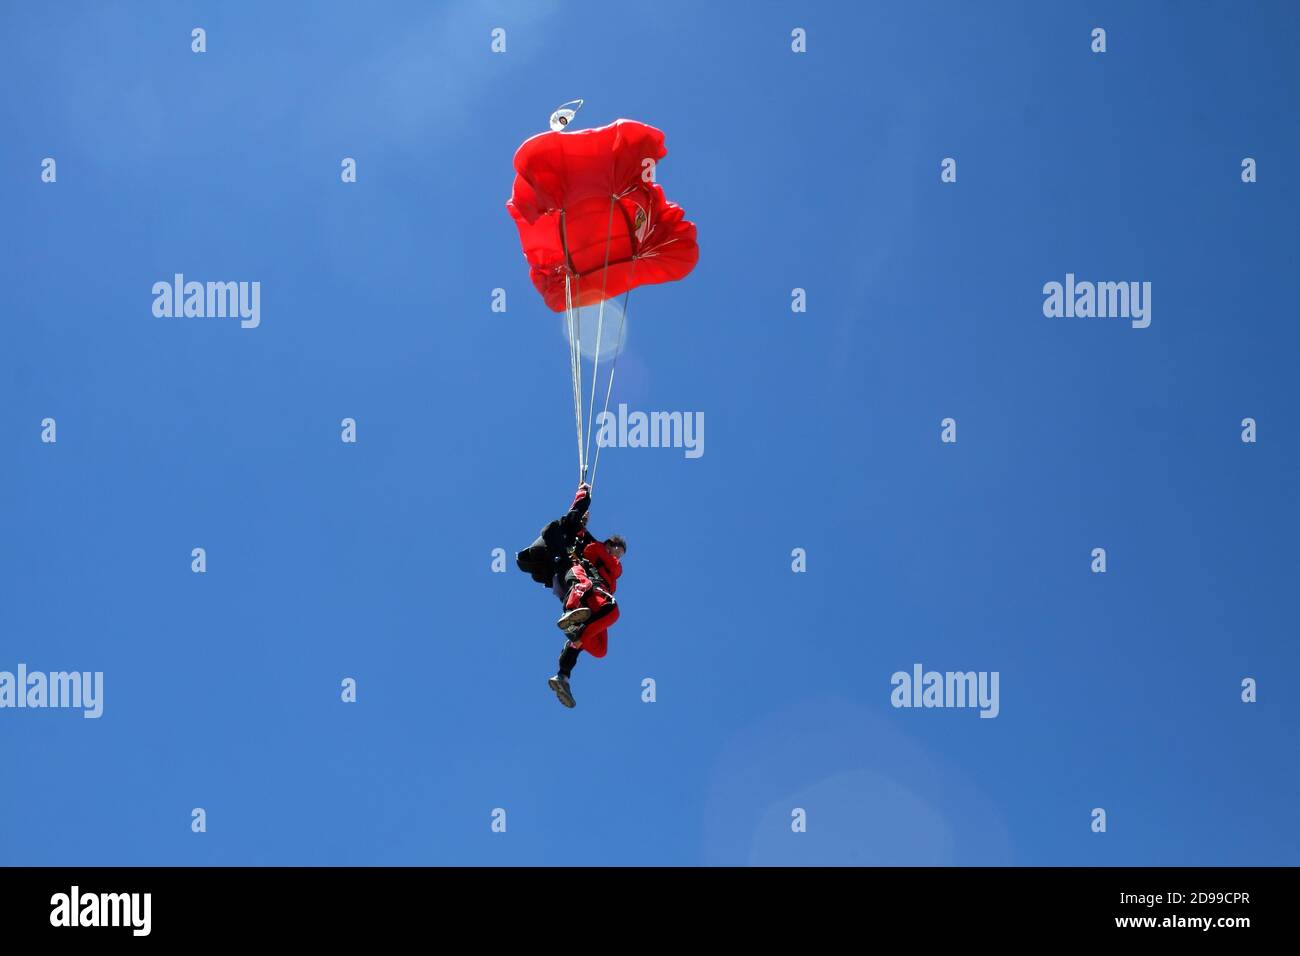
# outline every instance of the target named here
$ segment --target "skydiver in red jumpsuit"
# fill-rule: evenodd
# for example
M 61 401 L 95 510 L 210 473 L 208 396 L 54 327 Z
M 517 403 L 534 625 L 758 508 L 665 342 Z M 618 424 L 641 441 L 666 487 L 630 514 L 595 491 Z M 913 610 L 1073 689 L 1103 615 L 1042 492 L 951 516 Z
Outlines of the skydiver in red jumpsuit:
M 621 559 L 626 552 L 626 541 L 616 534 L 602 542 L 585 533 L 585 513 L 583 533 L 574 549 L 572 566 L 564 578 L 569 587 L 565 602 L 565 613 L 556 623 L 568 636 L 560 658 L 558 673 L 547 682 L 564 706 L 572 708 L 575 704 L 569 685 L 569 678 L 580 653 L 585 650 L 594 657 L 604 657 L 607 650 L 608 628 L 618 620 L 619 610 L 614 594 L 618 579 L 622 572 Z

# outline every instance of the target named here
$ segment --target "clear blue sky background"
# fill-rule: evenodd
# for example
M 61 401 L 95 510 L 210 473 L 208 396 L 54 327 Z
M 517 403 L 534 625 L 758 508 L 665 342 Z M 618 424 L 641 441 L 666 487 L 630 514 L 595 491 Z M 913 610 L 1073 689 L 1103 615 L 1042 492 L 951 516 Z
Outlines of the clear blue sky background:
M 405 3 L 295 5 L 241 2 L 6 4 L 0 16 L 0 220 L 5 288 L 0 366 L 0 669 L 105 671 L 105 716 L 96 722 L 69 711 L 0 711 L 0 864 L 1294 864 L 1300 861 L 1296 694 L 1296 275 L 1297 13 L 1293 4 Z M 639 409 L 705 412 L 705 456 L 616 448 L 602 457 L 591 527 L 630 539 L 609 657 L 577 665 L 575 712 L 561 708 L 545 685 L 560 645 L 554 598 L 517 571 L 491 573 L 491 549 L 520 549 L 567 504 L 577 475 L 561 324 L 533 292 L 505 204 L 514 149 L 563 101 L 582 96 L 582 127 L 629 116 L 664 128 L 669 152 L 657 179 L 700 227 L 701 264 L 684 282 L 637 292 L 614 399 Z M 153 318 L 151 287 L 175 274 L 262 282 L 262 326 Z M 891 708 L 889 675 L 913 665 L 1001 672 L 1001 714 Z M 1043 318 L 1041 286 L 1072 271 L 1082 278 L 1153 282 L 1153 324 Z M 1109 53 L 1088 51 L 1093 26 L 1109 30 Z M 358 159 L 359 183 L 339 183 L 342 157 Z M 1089 573 L 1092 548 L 1108 548 L 1109 573 Z M 359 680 L 359 703 L 338 701 L 343 677 Z M 342 417 L 358 419 L 358 444 L 339 442 Z M 43 157 L 58 159 L 58 184 L 38 181 Z M 1239 182 L 1244 156 L 1259 160 L 1259 183 Z M 58 419 L 58 444 L 38 441 L 43 417 Z M 1259 420 L 1258 444 L 1238 440 L 1244 416 Z M 1238 700 L 1244 676 L 1259 680 L 1258 704 Z M 209 53 L 190 53 L 192 27 L 207 28 Z M 790 833 L 791 807 L 808 810 L 808 833 Z M 191 548 L 207 548 L 209 572 L 190 573 Z M 1107 808 L 1109 833 L 1090 832 L 1091 808 Z M 958 419 L 958 444 L 938 441 L 945 416 Z M 190 833 L 191 808 L 207 809 L 209 832 Z M 940 184 L 939 163 L 957 158 L 958 183 Z M 808 313 L 791 314 L 791 288 L 807 289 Z M 789 51 L 795 26 L 808 29 L 808 53 Z M 492 808 L 507 809 L 508 833 L 490 832 Z M 493 288 L 508 290 L 508 313 L 489 311 Z M 790 572 L 794 547 L 808 549 L 808 573 Z M 507 29 L 507 54 L 488 49 L 496 26 Z M 642 678 L 657 680 L 658 702 L 641 702 Z

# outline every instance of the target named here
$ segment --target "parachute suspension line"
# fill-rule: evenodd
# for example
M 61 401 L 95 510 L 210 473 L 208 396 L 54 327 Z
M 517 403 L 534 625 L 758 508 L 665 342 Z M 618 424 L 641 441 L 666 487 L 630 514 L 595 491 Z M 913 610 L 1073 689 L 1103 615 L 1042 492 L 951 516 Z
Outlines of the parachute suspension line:
M 607 223 L 607 233 L 604 262 L 602 273 L 602 286 L 598 317 L 597 338 L 593 362 L 591 402 L 588 416 L 585 449 L 583 453 L 583 479 L 585 482 L 586 470 L 586 463 L 590 458 L 591 434 L 594 421 L 594 404 L 596 396 L 600 350 L 603 328 L 603 315 L 605 308 L 605 294 L 608 276 L 608 269 L 612 232 L 613 213 L 618 196 L 611 195 L 609 215 Z
M 581 483 L 585 470 L 583 456 L 583 435 L 581 411 L 582 387 L 581 389 L 580 341 L 577 336 L 578 332 L 578 324 L 576 320 L 576 311 L 573 306 L 573 299 L 570 274 L 565 274 L 566 320 L 569 342 L 571 373 L 571 383 L 574 408 L 580 478 Z
M 579 441 L 579 464 L 581 476 L 585 476 L 587 464 L 581 441 L 584 425 L 582 412 L 583 380 L 581 319 L 579 302 L 581 301 L 581 276 L 575 272 L 573 279 L 573 319 L 575 343 L 574 359 L 576 374 L 575 399 Z
M 607 420 L 609 404 L 618 358 L 622 351 L 625 338 L 627 312 L 631 289 L 629 288 L 624 296 L 622 315 L 620 320 L 619 341 L 611 365 L 603 411 L 601 417 L 602 421 Z M 591 487 L 594 493 L 594 486 L 601 448 L 601 444 L 598 437 L 596 444 L 596 452 L 591 471 Z

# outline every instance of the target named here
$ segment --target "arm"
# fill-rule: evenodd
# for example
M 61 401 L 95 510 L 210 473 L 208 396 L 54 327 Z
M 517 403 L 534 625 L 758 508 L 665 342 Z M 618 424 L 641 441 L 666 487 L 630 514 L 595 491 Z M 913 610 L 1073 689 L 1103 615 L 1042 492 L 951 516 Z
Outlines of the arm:
M 582 520 L 590 505 L 590 488 L 584 483 L 579 486 L 569 510 L 560 521 L 566 532 L 575 536 L 582 526 Z

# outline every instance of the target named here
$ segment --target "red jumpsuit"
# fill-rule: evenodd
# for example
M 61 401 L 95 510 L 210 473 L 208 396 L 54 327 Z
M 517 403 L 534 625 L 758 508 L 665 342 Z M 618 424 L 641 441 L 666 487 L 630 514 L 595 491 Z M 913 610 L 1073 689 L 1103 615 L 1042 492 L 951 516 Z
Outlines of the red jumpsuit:
M 591 609 L 594 613 L 580 635 L 583 650 L 598 658 L 605 656 L 607 649 L 607 629 L 617 621 L 620 612 L 617 604 L 601 613 L 602 609 L 611 603 L 609 598 L 595 590 L 595 583 L 580 562 L 574 562 L 572 573 L 575 583 L 567 598 L 565 606 L 566 610 L 572 610 L 581 604 Z M 621 573 L 621 563 L 601 542 L 593 540 L 584 547 L 581 555 L 595 570 L 602 580 L 604 590 L 611 594 L 615 593 L 617 580 Z

